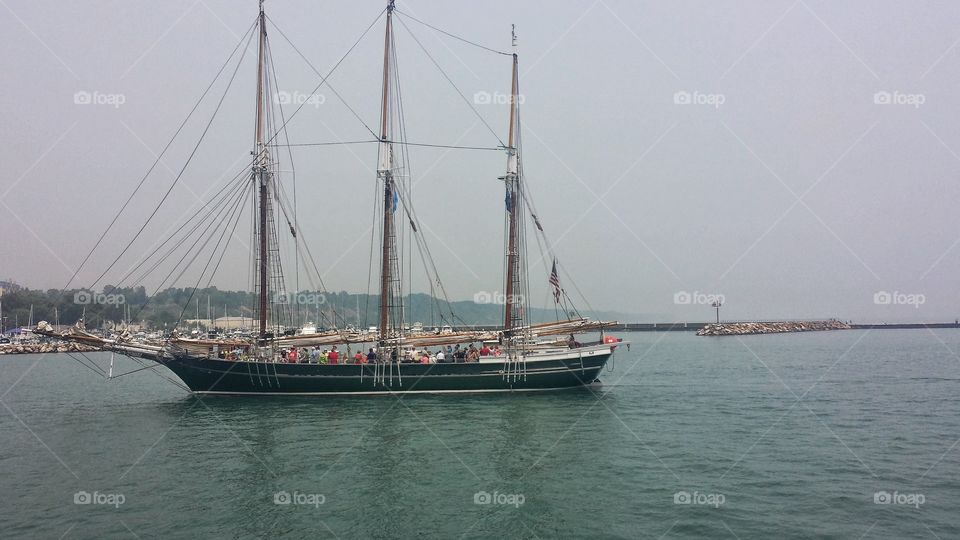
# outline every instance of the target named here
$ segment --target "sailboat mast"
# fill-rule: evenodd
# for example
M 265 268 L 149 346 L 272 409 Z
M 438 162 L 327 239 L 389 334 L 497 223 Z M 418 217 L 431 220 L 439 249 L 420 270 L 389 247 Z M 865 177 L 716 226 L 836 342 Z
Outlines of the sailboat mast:
M 514 326 L 516 303 L 514 297 L 519 276 L 518 229 L 518 191 L 519 185 L 518 162 L 516 143 L 516 138 L 518 95 L 518 56 L 515 51 L 512 56 L 512 76 L 509 123 L 509 132 L 507 149 L 508 155 L 507 173 L 505 177 L 506 189 L 506 195 L 505 199 L 508 206 L 508 237 L 505 294 L 504 331 L 509 332 Z M 514 33 L 513 39 L 516 46 L 516 37 Z
M 269 250 L 267 229 L 268 223 L 268 192 L 266 164 L 267 158 L 263 140 L 265 128 L 264 107 L 264 67 L 266 34 L 265 25 L 265 15 L 263 7 L 263 0 L 260 0 L 259 27 L 259 44 L 258 55 L 256 107 L 256 157 L 253 168 L 253 173 L 259 184 L 258 196 L 259 210 L 259 292 L 258 306 L 259 326 L 259 337 L 264 338 L 267 329 L 268 295 Z
M 380 163 L 377 174 L 382 178 L 384 186 L 381 268 L 380 309 L 379 337 L 382 342 L 388 338 L 390 292 L 391 280 L 391 268 L 393 225 L 393 205 L 392 148 L 388 138 L 389 134 L 389 125 L 390 47 L 392 39 L 392 20 L 394 8 L 394 0 L 389 0 L 387 10 L 384 49 L 380 143 Z

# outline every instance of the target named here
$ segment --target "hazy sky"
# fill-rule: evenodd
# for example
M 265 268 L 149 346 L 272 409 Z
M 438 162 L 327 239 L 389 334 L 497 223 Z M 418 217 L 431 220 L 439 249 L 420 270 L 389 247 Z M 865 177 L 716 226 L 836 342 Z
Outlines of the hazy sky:
M 959 315 L 960 201 L 960 4 L 945 2 L 638 2 L 633 0 L 436 2 L 415 1 L 397 1 L 399 10 L 485 45 L 508 50 L 511 22 L 519 33 L 525 173 L 544 226 L 564 267 L 595 308 L 642 314 L 645 319 L 701 320 L 712 316 L 705 293 L 725 296 L 724 318 L 836 317 L 864 320 L 952 320 Z M 0 148 L 0 225 L 3 235 L 0 275 L 39 289 L 63 286 L 257 15 L 257 1 L 77 2 L 1 0 L 0 9 L 2 144 Z M 419 148 L 411 150 L 414 200 L 445 284 L 455 300 L 502 288 L 503 153 Z M 377 148 L 369 146 L 297 148 L 294 152 L 301 225 L 330 290 L 366 291 Z M 242 168 L 252 142 L 254 57 L 248 52 L 218 117 L 164 211 L 133 250 L 141 254 L 204 196 Z M 397 45 L 410 141 L 495 147 L 497 143 L 402 27 L 397 28 Z M 383 8 L 384 2 L 266 1 L 267 14 L 320 71 L 326 72 Z M 496 96 L 509 90 L 509 59 L 455 42 L 407 19 L 407 24 L 471 102 L 479 91 Z M 217 102 L 209 98 L 190 122 L 78 283 L 87 284 L 105 268 L 180 170 Z M 371 127 L 378 119 L 382 20 L 330 79 L 333 86 Z M 289 125 L 294 143 L 368 139 L 367 131 L 326 87 Z M 281 91 L 308 94 L 320 80 L 271 27 L 270 36 Z M 215 286 L 242 289 L 249 278 L 239 242 Z M 475 108 L 505 140 L 506 106 L 480 103 Z M 546 305 L 548 267 L 531 264 L 535 304 Z M 75 103 L 79 91 L 103 103 Z

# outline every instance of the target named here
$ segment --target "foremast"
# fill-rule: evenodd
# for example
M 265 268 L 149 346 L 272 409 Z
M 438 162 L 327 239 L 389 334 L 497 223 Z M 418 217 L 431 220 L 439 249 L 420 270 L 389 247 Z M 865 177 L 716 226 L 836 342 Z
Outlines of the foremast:
M 269 225 L 269 205 L 270 157 L 264 139 L 266 129 L 265 92 L 265 48 L 266 42 L 265 13 L 263 7 L 263 0 L 260 0 L 258 54 L 256 105 L 256 121 L 255 156 L 252 167 L 252 177 L 258 187 L 258 255 L 257 259 L 258 295 L 258 335 L 261 341 L 266 339 L 269 307 L 269 258 L 270 250 L 268 229 Z
M 503 328 L 504 336 L 513 341 L 515 329 L 524 326 L 525 313 L 524 309 L 525 299 L 523 294 L 522 249 L 521 235 L 522 231 L 522 212 L 520 207 L 522 203 L 518 143 L 519 135 L 518 86 L 518 55 L 516 51 L 516 35 L 514 30 L 512 37 L 514 51 L 512 55 L 512 73 L 508 139 L 506 148 L 507 156 L 507 170 L 503 179 L 505 183 L 505 201 L 507 213 L 507 228 L 504 313 Z

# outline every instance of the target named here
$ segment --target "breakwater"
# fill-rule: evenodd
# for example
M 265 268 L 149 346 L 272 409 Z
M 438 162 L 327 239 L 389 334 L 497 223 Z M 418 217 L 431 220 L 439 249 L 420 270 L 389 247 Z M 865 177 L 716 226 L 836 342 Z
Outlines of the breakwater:
M 697 332 L 697 336 L 716 336 L 762 334 L 776 333 L 843 330 L 852 328 L 849 324 L 836 320 L 827 320 L 825 321 L 807 321 L 785 322 L 765 323 L 757 322 L 708 324 Z
M 56 353 L 83 352 L 91 352 L 96 350 L 95 348 L 85 345 L 74 343 L 59 342 L 55 343 L 35 343 L 13 344 L 0 344 L 0 355 L 13 354 L 33 354 Z

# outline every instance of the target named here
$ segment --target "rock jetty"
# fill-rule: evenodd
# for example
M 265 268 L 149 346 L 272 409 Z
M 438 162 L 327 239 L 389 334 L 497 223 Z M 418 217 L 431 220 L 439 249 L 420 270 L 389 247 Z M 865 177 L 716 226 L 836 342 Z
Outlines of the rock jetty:
M 851 329 L 850 325 L 837 320 L 826 320 L 824 321 L 769 322 L 712 323 L 707 325 L 697 332 L 697 336 L 716 336 L 739 335 L 796 332 L 819 331 Z
M 67 342 L 60 342 L 56 343 L 39 343 L 17 344 L 0 344 L 0 355 L 15 354 L 32 354 L 55 353 L 82 352 L 90 352 L 96 350 L 95 348 L 85 345 Z

